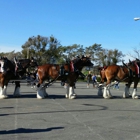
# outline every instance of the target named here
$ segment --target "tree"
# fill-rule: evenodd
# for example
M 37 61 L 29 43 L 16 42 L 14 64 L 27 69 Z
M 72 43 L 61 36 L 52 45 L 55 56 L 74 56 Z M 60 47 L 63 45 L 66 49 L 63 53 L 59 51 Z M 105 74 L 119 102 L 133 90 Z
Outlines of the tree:
M 103 49 L 103 50 L 98 52 L 97 55 L 97 59 L 98 57 L 97 61 L 98 65 L 103 65 L 101 66 L 107 65 L 116 64 L 120 62 L 121 62 L 122 58 L 123 56 L 124 58 L 124 54 L 120 51 L 116 50 L 118 49 L 113 50 Z
M 101 46 L 101 44 L 95 44 L 97 43 L 94 44 L 90 46 L 85 48 L 85 53 L 86 55 L 90 55 L 91 57 L 91 59 L 94 63 L 98 63 L 99 58 L 98 60 L 99 55 L 98 57 L 99 52 L 103 50 Z
M 74 44 L 71 46 L 64 46 L 65 50 L 65 52 L 64 52 L 67 56 L 68 58 L 73 59 L 71 58 L 75 57 L 79 55 L 83 55 L 84 53 L 83 45 Z
M 107 55 L 107 50 L 103 49 L 101 50 L 103 51 L 98 51 L 96 54 L 97 59 L 96 60 L 96 64 L 100 66 L 103 66 L 107 64 L 106 60 L 108 53 Z
M 112 63 L 115 64 L 116 64 L 122 61 L 122 59 L 125 55 L 120 51 L 116 49 L 114 49 L 112 53 Z
M 24 42 L 26 43 L 22 45 L 22 55 L 23 53 L 26 58 L 32 57 L 31 56 L 36 58 L 39 64 L 50 63 L 50 61 L 52 57 L 57 58 L 59 57 L 59 48 L 58 48 L 60 45 L 59 41 L 54 37 L 52 36 L 48 37 L 44 37 L 39 35 L 37 37 L 33 37 L 35 36 L 29 38 L 28 41 Z
M 19 59 L 24 57 L 22 56 L 21 52 L 16 52 L 13 50 L 14 51 L 3 53 L 5 52 L 0 53 L 0 56 L 6 56 L 9 60 L 13 60 L 15 56 L 16 57 Z

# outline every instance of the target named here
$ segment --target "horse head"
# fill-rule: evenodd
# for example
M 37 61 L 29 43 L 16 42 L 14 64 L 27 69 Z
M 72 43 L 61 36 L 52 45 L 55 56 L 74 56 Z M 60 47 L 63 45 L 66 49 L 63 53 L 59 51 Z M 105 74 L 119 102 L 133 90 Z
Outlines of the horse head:
M 135 60 L 138 66 L 140 67 L 140 60 L 136 58 L 136 60 Z
M 129 63 L 128 61 L 127 66 L 130 66 L 128 67 L 133 66 L 137 65 L 137 60 L 132 60 L 132 62 L 129 58 Z
M 136 65 L 140 66 L 140 60 L 136 58 L 136 59 L 132 61 L 129 59 L 129 64 L 128 62 L 129 67 L 131 65 Z
M 5 57 L 0 57 L 0 72 L 5 73 L 7 70 L 7 58 Z
M 1 70 L 0 71 L 3 73 L 5 73 L 11 70 L 12 71 L 16 70 L 15 69 L 15 65 L 14 62 L 10 61 L 7 57 L 1 57 L 0 60 Z
M 90 59 L 90 57 L 84 56 L 83 56 L 80 58 L 79 56 L 77 57 L 73 60 L 74 66 L 74 67 L 80 71 L 81 71 L 83 67 L 87 66 L 91 67 L 89 66 L 93 66 L 93 64 Z
M 82 56 L 81 61 L 82 61 L 82 65 L 85 66 L 93 66 L 93 62 L 92 64 L 90 56 Z

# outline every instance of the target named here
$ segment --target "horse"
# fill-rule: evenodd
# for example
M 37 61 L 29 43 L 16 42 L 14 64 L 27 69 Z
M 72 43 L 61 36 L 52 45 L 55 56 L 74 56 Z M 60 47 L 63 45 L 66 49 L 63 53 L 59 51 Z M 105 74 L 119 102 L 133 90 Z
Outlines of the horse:
M 46 85 L 44 84 L 45 80 L 52 79 L 50 83 L 55 82 L 57 80 L 66 81 L 67 85 L 67 89 L 66 87 L 67 92 L 65 96 L 66 98 L 71 99 L 75 99 L 76 97 L 76 93 L 75 95 L 74 89 L 75 83 L 78 77 L 81 73 L 82 68 L 85 66 L 93 66 L 93 63 L 91 61 L 89 56 L 82 56 L 81 58 L 79 57 L 63 65 L 55 64 L 46 64 L 39 66 L 38 65 L 37 71 L 38 79 L 39 81 L 37 85 L 37 98 L 40 99 L 46 98 L 48 95 L 47 91 L 46 93 L 46 88 L 48 85 L 48 84 Z
M 22 59 L 18 60 L 15 58 L 14 57 L 14 61 L 7 60 L 9 59 L 7 58 L 3 58 L 3 60 L 5 59 L 4 65 L 5 63 L 6 67 L 6 71 L 4 72 L 0 72 L 0 89 L 1 87 L 0 94 L 0 99 L 3 99 L 8 98 L 7 94 L 6 92 L 9 81 L 12 80 L 14 81 L 15 79 L 15 87 L 14 94 L 13 92 L 14 97 L 19 97 L 20 95 L 20 80 L 24 78 L 26 73 L 26 69 L 30 66 L 34 67 L 37 66 L 33 59 L 29 60 L 31 59 Z
M 130 97 L 130 92 L 129 90 L 132 83 L 133 81 L 134 83 L 133 91 L 132 93 L 132 97 L 133 99 L 137 99 L 139 98 L 137 94 L 137 87 L 139 80 L 139 71 L 140 61 L 135 61 L 137 60 L 133 61 L 129 61 L 129 63 L 127 64 L 124 63 L 124 61 L 122 66 L 116 65 L 110 65 L 105 67 L 99 68 L 100 72 L 101 82 L 100 80 L 98 91 L 98 95 L 101 96 L 103 95 L 103 97 L 108 99 L 114 97 L 111 95 L 110 88 L 112 86 L 111 83 L 112 82 L 116 80 L 118 82 L 124 82 L 126 83 L 125 90 L 123 94 L 123 98 L 127 98 Z M 104 87 L 104 91 L 102 93 L 102 87 L 103 83 L 105 83 Z

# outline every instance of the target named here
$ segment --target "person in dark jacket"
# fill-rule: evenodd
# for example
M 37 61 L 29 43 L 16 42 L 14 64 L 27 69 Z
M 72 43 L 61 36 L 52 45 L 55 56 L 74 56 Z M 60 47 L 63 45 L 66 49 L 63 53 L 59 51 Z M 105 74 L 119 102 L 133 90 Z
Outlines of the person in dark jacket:
M 92 76 L 90 70 L 87 76 L 87 88 L 89 88 L 89 85 L 92 79 Z

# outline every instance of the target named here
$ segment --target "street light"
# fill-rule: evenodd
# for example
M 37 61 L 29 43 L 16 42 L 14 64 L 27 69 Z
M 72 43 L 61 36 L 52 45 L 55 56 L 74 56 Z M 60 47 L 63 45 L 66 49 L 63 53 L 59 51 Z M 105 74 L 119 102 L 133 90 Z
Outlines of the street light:
M 133 19 L 136 20 L 134 21 L 140 20 L 140 17 L 137 17 Z

